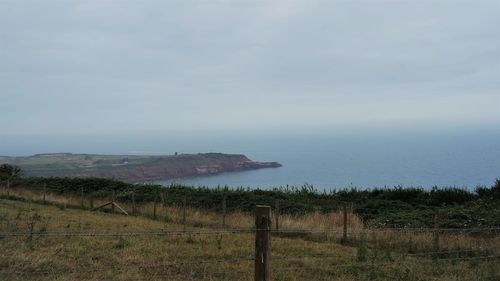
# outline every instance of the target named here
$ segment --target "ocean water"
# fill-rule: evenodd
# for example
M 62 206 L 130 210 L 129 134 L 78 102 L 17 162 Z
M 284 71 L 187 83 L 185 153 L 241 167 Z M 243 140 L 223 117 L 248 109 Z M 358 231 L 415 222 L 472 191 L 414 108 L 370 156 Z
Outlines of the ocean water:
M 270 188 L 288 185 L 300 186 L 306 183 L 312 185 L 319 190 L 328 190 L 349 187 L 365 188 L 382 187 L 390 187 L 399 185 L 429 188 L 436 186 L 457 187 L 471 189 L 479 185 L 490 186 L 496 178 L 500 178 L 500 133 L 486 132 L 463 133 L 457 132 L 449 133 L 419 133 L 368 135 L 339 135 L 333 134 L 283 138 L 263 139 L 224 145 L 214 151 L 245 153 L 249 158 L 259 161 L 277 161 L 284 165 L 280 168 L 266 169 L 227 173 L 216 175 L 162 181 L 161 184 L 179 183 L 198 186 L 211 186 L 226 185 L 232 187 Z
M 95 136 L 5 137 L 1 138 L 0 155 L 27 155 L 46 152 L 61 152 L 115 154 L 161 154 L 211 152 L 241 153 L 256 161 L 278 161 L 284 165 L 280 168 L 264 169 L 190 178 L 168 180 L 159 182 L 165 185 L 174 182 L 198 186 L 211 186 L 226 185 L 232 187 L 270 188 L 288 185 L 300 186 L 307 183 L 312 185 L 319 190 L 327 190 L 350 187 L 367 188 L 402 185 L 429 188 L 436 186 L 449 186 L 472 189 L 478 185 L 490 186 L 500 175 L 500 129 L 490 127 L 486 129 L 448 129 L 418 130 L 413 128 L 393 130 L 360 130 L 356 132 L 327 130 L 313 133 L 297 132 L 282 133 L 278 131 L 258 134 L 241 132 L 221 134 L 210 132 L 189 135 L 177 134 L 168 134 L 152 136 L 139 135 L 105 136 Z

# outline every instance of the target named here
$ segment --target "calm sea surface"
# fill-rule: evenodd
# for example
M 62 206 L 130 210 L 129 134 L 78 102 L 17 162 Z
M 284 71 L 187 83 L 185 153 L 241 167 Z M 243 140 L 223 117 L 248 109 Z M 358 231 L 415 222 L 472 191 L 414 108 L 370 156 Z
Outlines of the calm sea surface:
M 311 134 L 301 133 L 284 135 L 277 132 L 269 135 L 246 134 L 238 133 L 221 135 L 215 133 L 211 136 L 205 133 L 189 136 L 168 135 L 148 137 L 142 135 L 122 136 L 95 136 L 75 137 L 53 136 L 49 138 L 34 137 L 0 138 L 0 155 L 27 155 L 45 152 L 61 152 L 115 154 L 161 154 L 211 152 L 241 153 L 256 161 L 277 161 L 283 164 L 282 168 L 264 169 L 166 181 L 160 183 L 167 184 L 173 181 L 179 183 L 210 186 L 225 185 L 232 187 L 270 188 L 279 186 L 311 184 L 320 190 L 349 187 L 367 188 L 399 185 L 429 188 L 433 186 L 451 186 L 473 188 L 477 185 L 491 185 L 496 178 L 500 178 L 500 130 L 491 127 L 487 129 L 459 130 L 436 129 L 418 132 L 414 129 L 356 133 L 326 132 Z
M 321 136 L 260 140 L 250 142 L 220 143 L 221 147 L 215 142 L 213 151 L 243 153 L 253 160 L 262 161 L 278 161 L 284 165 L 280 168 L 255 170 L 215 175 L 171 180 L 160 182 L 164 185 L 173 182 L 199 186 L 209 186 L 226 185 L 233 187 L 271 188 L 276 186 L 311 184 L 319 190 L 349 187 L 367 188 L 399 185 L 429 188 L 433 186 L 453 186 L 471 189 L 478 185 L 491 185 L 496 178 L 500 178 L 500 134 L 491 132 L 478 134 L 441 134 L 431 135 L 419 134 L 379 136 Z

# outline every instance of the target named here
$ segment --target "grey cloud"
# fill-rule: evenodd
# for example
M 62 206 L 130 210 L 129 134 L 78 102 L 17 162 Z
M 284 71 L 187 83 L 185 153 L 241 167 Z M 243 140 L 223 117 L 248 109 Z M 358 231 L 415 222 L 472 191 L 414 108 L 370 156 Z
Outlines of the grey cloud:
M 292 1 L 96 1 L 0 1 L 0 92 L 2 116 L 0 123 L 4 134 L 13 135 L 36 131 L 41 133 L 114 132 L 214 129 L 248 128 L 252 129 L 348 126 L 358 124 L 414 122 L 427 123 L 431 120 L 445 124 L 466 122 L 500 124 L 500 99 L 498 94 L 500 77 L 500 10 L 498 1 Z

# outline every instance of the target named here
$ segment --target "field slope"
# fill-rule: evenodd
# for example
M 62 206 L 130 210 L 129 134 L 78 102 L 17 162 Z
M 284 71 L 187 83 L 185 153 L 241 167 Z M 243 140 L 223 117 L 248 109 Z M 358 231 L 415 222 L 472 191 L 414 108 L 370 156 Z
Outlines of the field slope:
M 31 201 L 10 200 L 3 197 L 0 201 L 0 280 L 253 280 L 254 234 L 250 231 L 229 231 L 218 228 L 197 227 L 165 221 L 78 209 L 71 209 L 60 206 L 37 204 Z M 409 253 L 408 247 L 396 243 L 406 239 L 423 245 L 433 238 L 414 234 L 407 236 L 400 233 L 391 237 L 387 232 L 372 233 L 355 238 L 345 245 L 340 245 L 336 239 L 295 236 L 285 232 L 272 236 L 272 280 L 486 280 L 498 280 L 498 236 L 475 237 L 464 234 L 453 234 L 453 239 L 445 238 L 449 243 L 459 243 L 462 248 L 442 249 L 439 254 L 424 251 Z M 195 215 L 195 211 L 190 210 L 190 216 Z

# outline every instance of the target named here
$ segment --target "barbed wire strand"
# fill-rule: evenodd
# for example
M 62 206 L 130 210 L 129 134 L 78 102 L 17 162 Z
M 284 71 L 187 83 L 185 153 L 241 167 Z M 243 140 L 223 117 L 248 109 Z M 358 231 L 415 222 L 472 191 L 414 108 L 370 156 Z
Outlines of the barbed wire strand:
M 300 235 L 311 234 L 322 234 L 326 235 L 331 234 L 343 234 L 344 232 L 340 230 L 329 230 L 325 231 L 313 230 L 302 230 L 286 229 L 282 230 L 268 229 L 242 228 L 233 228 L 231 229 L 224 229 L 204 231 L 184 230 L 162 230 L 152 231 L 130 232 L 100 232 L 84 231 L 76 232 L 60 231 L 16 232 L 0 232 L 0 237 L 33 236 L 132 236 L 151 235 L 155 236 L 176 235 L 206 235 L 215 234 L 238 233 L 253 233 L 257 231 L 268 231 L 274 234 L 296 234 Z M 417 233 L 422 231 L 433 232 L 439 231 L 448 232 L 487 232 L 500 230 L 500 228 L 486 228 L 464 229 L 456 229 L 444 228 L 440 229 L 430 228 L 428 229 L 418 229 Z M 362 235 L 364 234 L 390 232 L 394 229 L 385 230 L 361 230 L 356 232 L 348 231 L 346 235 Z M 400 229 L 400 231 L 409 231 L 406 229 Z

